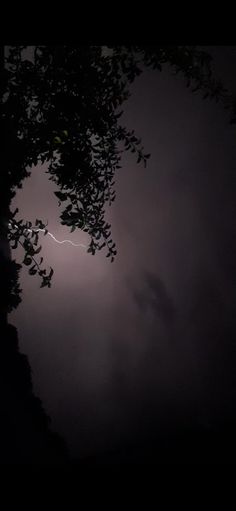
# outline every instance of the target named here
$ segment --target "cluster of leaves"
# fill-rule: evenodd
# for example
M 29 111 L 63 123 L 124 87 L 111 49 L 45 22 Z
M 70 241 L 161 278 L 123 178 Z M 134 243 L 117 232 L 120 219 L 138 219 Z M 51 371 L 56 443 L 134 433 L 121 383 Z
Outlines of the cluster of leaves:
M 20 58 L 24 47 L 10 48 L 6 64 L 6 85 L 5 100 L 3 104 L 3 117 L 10 126 L 22 149 L 24 171 L 19 172 L 19 160 L 16 166 L 10 164 L 11 186 L 19 187 L 23 178 L 30 174 L 25 169 L 40 162 L 49 162 L 48 171 L 52 180 L 56 182 L 61 191 L 56 192 L 60 204 L 66 200 L 69 202 L 61 217 L 63 223 L 72 229 L 79 228 L 89 233 L 91 240 L 88 250 L 92 254 L 106 246 L 112 261 L 114 260 L 114 243 L 106 238 L 111 235 L 109 230 L 110 226 L 104 219 L 104 208 L 106 202 L 112 203 L 115 198 L 113 175 L 119 166 L 121 152 L 117 146 L 123 140 L 126 150 L 132 149 L 137 155 L 138 161 L 146 161 L 138 140 L 134 135 L 122 130 L 118 124 L 120 113 L 115 110 L 129 97 L 128 84 L 139 71 L 132 71 L 132 65 L 125 63 L 125 57 L 121 58 L 120 52 L 116 52 L 111 56 L 104 55 L 101 47 L 47 47 L 34 48 L 34 62 Z M 26 251 L 28 245 L 26 239 L 23 245 Z M 26 261 L 29 257 L 28 251 Z
M 37 155 L 34 149 L 33 139 L 34 135 L 33 123 L 31 122 L 29 127 L 29 105 L 32 100 L 30 89 L 27 85 L 28 69 L 32 64 L 29 62 L 22 62 L 21 55 L 23 47 L 22 46 L 9 48 L 8 55 L 5 60 L 5 66 L 3 72 L 3 88 L 4 92 L 1 101 L 1 124 L 3 139 L 3 145 L 2 143 L 4 161 L 7 166 L 6 173 L 0 178 L 4 181 L 5 189 L 11 189 L 11 196 L 13 197 L 17 188 L 21 188 L 23 179 L 30 175 L 29 168 L 38 162 Z
M 38 260 L 35 258 L 41 251 L 42 246 L 38 245 L 39 239 L 38 229 L 43 230 L 45 236 L 47 233 L 46 224 L 37 218 L 33 227 L 31 221 L 24 222 L 21 220 L 16 221 L 15 216 L 18 211 L 17 208 L 13 214 L 12 212 L 9 222 L 8 238 L 12 249 L 16 249 L 20 244 L 24 250 L 24 257 L 22 262 L 25 266 L 29 267 L 28 271 L 29 275 L 33 275 L 38 274 L 41 279 L 41 287 L 51 287 L 51 280 L 53 275 L 53 271 L 52 267 L 48 273 L 46 269 L 42 269 L 43 257 Z
M 91 239 L 88 252 L 92 254 L 106 247 L 108 256 L 112 262 L 116 253 L 115 245 L 111 238 L 110 226 L 104 218 L 106 204 L 111 205 L 115 199 L 114 178 L 115 173 L 120 167 L 121 156 L 124 151 L 131 151 L 137 159 L 137 163 L 146 164 L 150 155 L 144 153 L 140 138 L 120 125 L 121 107 L 130 95 L 130 85 L 142 72 L 145 66 L 161 71 L 163 64 L 169 63 L 173 68 L 175 73 L 182 72 L 192 90 L 201 90 L 204 95 L 223 101 L 226 106 L 231 103 L 224 87 L 213 79 L 211 69 L 211 60 L 208 54 L 192 46 L 120 46 L 104 48 L 92 45 L 79 47 L 67 46 L 34 46 L 31 58 L 24 58 L 26 47 L 10 47 L 5 61 L 4 90 L 2 105 L 3 121 L 7 128 L 6 150 L 9 156 L 8 174 L 9 188 L 19 187 L 33 165 L 48 162 L 49 179 L 53 180 L 59 189 L 55 192 L 59 201 L 65 208 L 61 214 L 61 222 L 73 231 L 77 228 L 86 231 Z M 25 235 L 23 246 L 26 252 L 25 264 L 29 263 L 34 255 L 32 246 L 37 246 L 37 237 L 29 244 L 29 236 Z M 9 145 L 14 145 L 17 149 L 12 156 Z M 37 265 L 31 268 L 31 273 L 37 272 Z M 46 276 L 40 272 L 46 283 Z M 14 235 L 19 235 L 19 229 Z
M 169 45 L 164 47 L 151 46 L 141 47 L 139 46 L 135 47 L 138 54 L 142 54 L 145 66 L 161 70 L 164 64 L 169 64 L 173 69 L 175 74 L 182 73 L 186 80 L 186 86 L 191 88 L 192 92 L 200 91 L 203 99 L 209 98 L 222 103 L 225 109 L 232 109 L 232 97 L 222 83 L 213 76 L 212 65 L 212 58 L 210 54 L 205 51 L 199 49 L 195 46 L 177 46 Z

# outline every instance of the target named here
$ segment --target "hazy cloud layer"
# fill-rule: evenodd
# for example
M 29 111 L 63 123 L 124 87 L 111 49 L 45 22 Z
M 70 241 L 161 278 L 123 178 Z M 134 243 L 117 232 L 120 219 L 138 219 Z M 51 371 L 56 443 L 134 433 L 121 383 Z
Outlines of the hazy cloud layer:
M 21 349 L 29 355 L 35 388 L 52 418 L 54 427 L 65 434 L 73 453 L 85 453 L 136 436 L 155 431 L 169 423 L 194 420 L 205 427 L 216 424 L 224 414 L 229 417 L 235 415 L 235 238 L 235 163 L 236 159 L 235 130 L 228 124 L 225 112 L 210 102 L 203 101 L 185 88 L 182 80 L 164 72 L 156 75 L 147 71 L 134 87 L 132 99 L 127 103 L 123 122 L 142 136 L 145 149 L 152 154 L 147 170 L 137 166 L 131 155 L 123 158 L 123 166 L 116 178 L 117 200 L 108 212 L 118 250 L 117 260 L 111 266 L 102 253 L 92 257 L 83 249 L 55 245 L 50 238 L 43 238 L 43 257 L 55 270 L 52 289 L 40 289 L 37 280 L 23 272 L 22 277 L 24 291 L 22 304 L 12 317 L 19 330 Z M 50 230 L 60 239 L 68 235 L 67 229 L 59 224 L 59 212 L 53 191 L 56 186 L 48 181 L 41 168 L 36 168 L 15 201 L 25 217 L 48 219 Z M 74 231 L 70 239 L 86 243 L 86 235 Z

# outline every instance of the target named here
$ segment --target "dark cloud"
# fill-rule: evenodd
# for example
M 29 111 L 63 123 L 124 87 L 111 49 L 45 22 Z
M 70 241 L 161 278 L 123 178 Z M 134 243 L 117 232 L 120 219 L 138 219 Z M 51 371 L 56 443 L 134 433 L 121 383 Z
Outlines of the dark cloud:
M 170 295 L 167 291 L 167 289 L 163 281 L 153 273 L 149 272 L 144 272 L 141 283 L 137 285 L 135 289 L 132 291 L 134 299 L 139 308 L 145 313 L 149 310 L 153 311 L 161 321 L 162 321 L 167 325 L 173 324 L 174 320 L 175 320 L 176 312 L 173 301 Z

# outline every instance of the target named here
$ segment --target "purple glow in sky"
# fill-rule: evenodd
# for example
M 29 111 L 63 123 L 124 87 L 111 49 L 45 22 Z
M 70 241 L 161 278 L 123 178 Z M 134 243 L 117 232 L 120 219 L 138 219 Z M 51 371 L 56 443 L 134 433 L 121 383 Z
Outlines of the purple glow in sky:
M 34 388 L 52 419 L 52 427 L 66 438 L 73 455 L 80 456 L 119 445 L 126 439 L 139 438 L 172 420 L 192 420 L 208 428 L 235 412 L 235 350 L 233 340 L 235 332 L 235 164 L 236 158 L 235 129 L 228 124 L 227 114 L 218 106 L 190 93 L 180 77 L 171 76 L 168 69 L 162 73 L 145 72 L 133 87 L 133 94 L 127 103 L 122 121 L 142 137 L 144 146 L 151 155 L 147 169 L 137 166 L 131 155 L 123 157 L 122 167 L 116 177 L 117 200 L 107 211 L 118 253 L 114 263 L 110 264 L 102 251 L 92 257 L 85 249 L 65 244 L 60 246 L 47 236 L 43 238 L 42 255 L 46 264 L 55 270 L 51 289 L 40 289 L 37 277 L 28 276 L 26 268 L 22 270 L 23 301 L 10 319 L 18 327 L 21 350 L 28 355 L 33 372 Z M 20 208 L 20 218 L 48 220 L 48 229 L 59 240 L 67 239 L 87 245 L 88 236 L 80 231 L 71 232 L 60 224 L 58 202 L 53 193 L 57 187 L 48 179 L 45 166 L 35 168 L 18 193 L 14 205 Z M 232 48 L 225 75 L 236 90 L 236 80 L 230 74 L 236 50 Z M 217 53 L 220 71 L 224 49 Z M 12 254 L 21 261 L 20 248 Z

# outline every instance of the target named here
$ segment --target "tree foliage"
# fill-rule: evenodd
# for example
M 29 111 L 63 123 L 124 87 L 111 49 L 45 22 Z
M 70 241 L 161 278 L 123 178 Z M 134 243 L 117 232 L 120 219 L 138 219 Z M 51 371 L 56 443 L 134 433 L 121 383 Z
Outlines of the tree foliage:
M 3 126 L 5 135 L 4 146 L 7 168 L 0 179 L 11 200 L 34 165 L 47 162 L 49 178 L 58 186 L 55 194 L 62 209 L 61 222 L 72 230 L 80 229 L 90 235 L 89 253 L 95 254 L 97 250 L 106 249 L 106 256 L 113 261 L 117 251 L 111 236 L 111 225 L 105 220 L 105 206 L 112 203 L 116 197 L 114 188 L 116 171 L 120 168 L 121 156 L 124 151 L 131 151 L 138 162 L 145 165 L 150 155 L 145 153 L 141 140 L 134 131 L 128 131 L 120 122 L 123 105 L 130 95 L 130 84 L 148 67 L 162 71 L 164 64 L 171 64 L 174 73 L 182 73 L 193 93 L 200 90 L 204 98 L 208 96 L 223 103 L 225 109 L 230 107 L 231 99 L 224 87 L 212 77 L 211 60 L 208 54 L 194 47 L 180 46 L 147 47 L 135 46 L 125 47 L 73 46 L 36 46 L 30 48 L 32 56 L 27 55 L 28 48 L 24 46 L 8 47 L 5 58 L 4 77 L 4 91 L 1 105 Z M 38 273 L 42 279 L 42 286 L 49 285 L 53 272 L 41 269 L 42 258 L 37 262 L 35 258 L 40 251 L 37 232 L 30 230 L 33 223 L 15 219 L 16 212 L 9 215 L 9 238 L 12 248 L 22 245 L 25 251 L 24 264 L 29 267 L 30 275 Z M 42 229 L 45 224 L 39 220 Z

